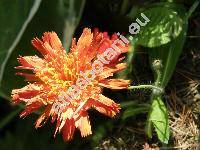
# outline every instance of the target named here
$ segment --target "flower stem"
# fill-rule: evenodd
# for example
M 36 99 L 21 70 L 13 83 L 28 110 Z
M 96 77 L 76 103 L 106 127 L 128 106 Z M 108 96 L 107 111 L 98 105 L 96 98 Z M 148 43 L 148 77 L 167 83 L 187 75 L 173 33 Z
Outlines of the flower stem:
M 151 85 L 139 85 L 135 86 L 132 86 L 128 87 L 129 90 L 134 89 L 145 89 L 146 88 L 151 89 L 155 89 L 160 91 L 163 92 L 163 89 L 157 86 Z

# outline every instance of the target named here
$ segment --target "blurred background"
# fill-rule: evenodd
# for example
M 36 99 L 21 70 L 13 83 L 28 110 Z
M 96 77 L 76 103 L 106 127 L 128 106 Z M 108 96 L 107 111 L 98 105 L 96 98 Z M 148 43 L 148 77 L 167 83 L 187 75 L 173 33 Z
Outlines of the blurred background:
M 200 112 L 200 9 L 198 5 L 199 1 L 191 0 L 99 0 L 6 0 L 0 0 L 0 90 L 0 150 L 30 150 L 35 149 L 39 150 L 90 149 L 114 150 L 117 149 L 148 149 L 152 148 L 169 149 L 199 149 L 200 138 L 199 134 L 200 122 L 199 124 Z M 102 31 L 107 31 L 110 35 L 117 31 L 127 36 L 129 36 L 128 27 L 140 16 L 141 11 L 150 19 L 150 23 L 146 27 L 141 27 L 141 31 L 131 42 L 131 49 L 127 56 L 126 62 L 128 63 L 127 69 L 121 73 L 116 75 L 116 77 L 128 78 L 132 80 L 134 85 L 155 83 L 155 76 L 152 67 L 152 61 L 158 59 L 162 61 L 163 65 L 161 86 L 165 89 L 165 93 L 161 98 L 166 107 L 168 115 L 161 121 L 169 123 L 170 130 L 169 134 L 170 136 L 168 144 L 163 144 L 162 138 L 157 130 L 153 131 L 153 135 L 150 139 L 145 132 L 145 125 L 149 120 L 148 114 L 152 105 L 151 94 L 151 90 L 133 90 L 113 91 L 105 89 L 104 94 L 110 98 L 121 104 L 122 109 L 120 114 L 116 118 L 112 119 L 102 115 L 94 110 L 90 110 L 90 115 L 93 134 L 85 138 L 81 138 L 79 131 L 75 132 L 74 140 L 65 143 L 59 133 L 54 139 L 55 124 L 48 123 L 43 127 L 36 130 L 34 124 L 40 112 L 33 113 L 24 119 L 19 119 L 19 113 L 23 110 L 24 104 L 13 106 L 10 97 L 12 89 L 20 88 L 26 84 L 23 78 L 15 75 L 16 71 L 13 67 L 18 66 L 17 56 L 39 55 L 34 49 L 30 41 L 35 37 L 41 38 L 42 34 L 47 31 L 54 31 L 58 34 L 67 52 L 70 46 L 72 37 L 78 38 L 85 27 L 93 28 L 98 28 Z

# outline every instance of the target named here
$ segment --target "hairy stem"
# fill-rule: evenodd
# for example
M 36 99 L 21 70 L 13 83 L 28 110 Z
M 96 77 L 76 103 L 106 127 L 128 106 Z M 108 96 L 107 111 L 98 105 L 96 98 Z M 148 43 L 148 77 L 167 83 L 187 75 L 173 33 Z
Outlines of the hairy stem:
M 163 89 L 157 86 L 151 85 L 138 85 L 136 86 L 132 86 L 128 87 L 129 90 L 134 89 L 147 89 L 145 88 L 150 89 L 154 89 L 158 90 L 162 92 L 163 90 Z

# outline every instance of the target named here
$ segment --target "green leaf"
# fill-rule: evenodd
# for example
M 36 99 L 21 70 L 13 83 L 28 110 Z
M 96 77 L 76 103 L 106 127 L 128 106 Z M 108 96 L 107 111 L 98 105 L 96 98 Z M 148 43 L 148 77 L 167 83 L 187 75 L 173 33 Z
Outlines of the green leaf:
M 139 114 L 146 113 L 148 112 L 148 107 L 144 106 L 138 106 L 140 107 L 136 107 L 128 108 L 124 111 L 122 115 L 122 119 L 124 120 L 130 117 L 135 116 Z
M 197 0 L 193 3 L 193 4 L 188 13 L 187 14 L 186 19 L 190 19 L 189 18 L 198 6 L 200 2 Z
M 17 70 L 13 68 L 19 65 L 19 64 L 16 59 L 20 56 L 18 55 L 25 56 L 38 55 L 37 50 L 36 52 L 31 44 L 31 40 L 35 37 L 41 38 L 42 34 L 47 31 L 55 31 L 58 35 L 60 39 L 62 39 L 65 26 L 65 25 L 67 21 L 65 17 L 66 13 L 63 13 L 68 10 L 71 6 L 69 5 L 62 6 L 64 10 L 62 10 L 59 1 L 51 0 L 47 1 L 42 1 L 40 7 L 35 16 L 31 21 L 25 31 L 21 38 L 20 42 L 17 45 L 12 51 L 9 55 L 10 55 L 8 59 L 5 64 L 4 70 L 2 74 L 3 75 L 1 80 L 0 81 L 0 96 L 4 98 L 9 100 L 10 98 L 10 94 L 12 89 L 21 88 L 28 83 L 24 82 L 24 78 L 19 76 L 14 75 L 18 70 Z M 72 7 L 75 14 L 79 14 L 79 15 L 68 15 L 69 22 L 74 19 L 70 19 L 70 17 L 76 17 L 80 16 L 80 11 L 79 8 L 80 3 L 78 3 L 78 0 L 73 2 L 77 5 Z M 70 33 L 74 33 L 74 29 L 75 31 L 77 24 L 78 26 L 78 21 L 75 21 L 76 24 L 74 24 L 68 23 L 74 28 L 70 28 Z M 4 37 L 9 39 L 9 35 L 4 35 L 6 36 Z M 71 34 L 66 36 L 68 40 L 68 36 L 73 36 Z M 5 56 L 1 56 L 0 57 L 1 60 Z M 7 14 L 3 14 L 8 18 Z M 70 45 L 70 41 L 67 41 Z M 19 3 L 18 5 L 16 4 L 19 8 Z M 1 55 L 1 50 L 0 52 L 0 56 Z M 66 40 L 64 41 L 66 44 Z M 60 12 L 65 11 L 62 13 Z M 12 23 L 15 24 L 17 23 Z
M 182 19 L 183 21 L 181 25 L 180 26 L 182 30 L 178 36 L 170 42 L 164 45 L 159 46 L 161 47 L 156 47 L 149 49 L 149 55 L 151 62 L 152 65 L 153 61 L 157 59 L 161 61 L 163 66 L 162 66 L 161 70 L 158 71 L 161 72 L 158 79 L 156 72 L 154 72 L 156 83 L 157 85 L 162 87 L 165 88 L 170 79 L 172 75 L 179 57 L 182 51 L 186 36 L 188 24 L 187 23 L 188 21 L 184 19 L 186 15 L 184 9 L 173 7 L 172 7 Z M 154 127 L 158 136 L 158 137 L 162 142 L 167 143 L 169 138 L 169 132 L 168 117 L 167 110 L 164 104 L 161 99 L 161 94 L 160 94 L 156 96 L 155 93 L 152 93 L 152 104 L 151 108 L 149 112 L 148 118 L 146 126 L 146 132 L 149 137 L 152 137 L 152 127 Z
M 132 100 L 131 102 L 131 100 L 129 101 L 121 102 L 120 105 L 121 108 L 124 108 L 131 107 L 138 104 L 137 102 Z
M 64 32 L 63 40 L 63 44 L 66 50 L 69 51 L 69 47 L 71 44 L 71 40 L 75 31 L 76 28 L 79 23 L 85 4 L 85 0 L 59 0 L 59 10 L 62 17 L 64 21 L 64 27 L 63 34 Z
M 152 103 L 149 113 L 149 115 L 146 126 L 146 130 L 145 128 L 147 134 L 151 139 L 152 135 L 152 125 L 153 125 L 155 129 L 157 134 L 160 141 L 164 143 L 168 143 L 169 137 L 169 130 L 168 115 L 167 110 L 163 102 L 162 101 L 160 96 L 158 97 L 153 97 L 152 100 L 153 100 Z
M 1 0 L 0 3 L 0 18 L 1 22 L 0 27 L 0 73 L 0 86 L 2 80 L 5 68 L 5 67 L 10 56 L 16 46 L 20 40 L 27 26 L 37 11 L 40 5 L 41 0 L 28 1 L 15 0 L 10 2 L 7 0 Z
M 127 77 L 132 74 L 133 68 L 133 60 L 135 56 L 136 52 L 137 45 L 136 44 L 136 39 L 133 39 L 130 44 L 129 51 L 128 51 L 126 59 L 127 65 L 126 69 L 123 70 L 123 71 L 116 73 L 116 76 L 119 78 L 123 78 Z
M 138 38 L 138 44 L 147 47 L 157 47 L 168 43 L 177 37 L 178 37 L 182 30 L 182 27 L 183 21 L 176 10 L 179 9 L 179 5 L 176 6 L 175 3 L 173 6 L 171 5 L 166 6 L 166 4 L 162 4 L 158 5 L 154 5 L 156 6 L 150 8 L 143 12 L 145 15 L 150 21 L 145 26 L 141 27 L 140 32 L 136 35 Z M 137 18 L 140 19 L 141 22 L 144 22 L 144 19 L 140 16 Z
M 19 108 L 17 109 L 14 111 L 13 111 L 4 118 L 1 120 L 0 121 L 0 130 L 14 118 L 22 109 L 23 108 Z
M 134 20 L 137 15 L 138 15 L 139 7 L 137 5 L 133 5 L 130 11 L 126 16 L 129 18 L 133 20 L 133 18 Z
M 187 23 L 185 23 L 182 28 L 183 28 L 182 32 L 181 33 L 176 39 L 169 43 L 160 47 L 155 48 L 151 49 L 149 49 L 149 54 L 151 62 L 152 62 L 156 59 L 158 59 L 162 61 L 163 68 L 162 69 L 161 74 L 161 78 L 160 85 L 163 87 L 165 87 L 169 81 L 172 75 L 179 57 L 182 51 L 184 44 L 186 36 L 187 28 Z
M 125 102 L 121 102 L 120 105 L 121 109 L 122 108 L 126 110 L 122 113 L 122 120 L 124 120 L 128 118 L 136 115 L 141 114 L 147 113 L 150 107 L 150 105 L 148 104 L 139 104 L 138 102 L 134 101 L 127 101 Z
M 33 150 L 37 149 L 40 150 L 44 149 L 53 150 L 57 149 L 61 150 L 72 149 L 72 145 L 70 148 L 70 144 L 66 144 L 62 139 L 60 135 L 56 135 L 58 136 L 55 138 L 53 138 L 53 134 L 54 128 L 53 126 L 47 126 L 49 127 L 44 126 L 44 127 L 37 130 L 34 127 L 34 121 L 30 119 L 19 119 L 21 120 L 16 120 L 15 123 L 14 128 L 8 130 L 3 132 L 5 132 L 5 136 L 2 137 L 4 138 L 0 138 L 0 142 L 1 150 L 17 150 L 15 149 L 22 150 Z M 78 149 L 77 147 L 79 146 L 79 150 L 81 146 L 79 144 L 77 145 L 73 145 L 73 149 Z M 81 143 L 81 141 L 76 142 L 79 143 Z M 37 118 L 35 117 L 34 117 L 35 119 Z

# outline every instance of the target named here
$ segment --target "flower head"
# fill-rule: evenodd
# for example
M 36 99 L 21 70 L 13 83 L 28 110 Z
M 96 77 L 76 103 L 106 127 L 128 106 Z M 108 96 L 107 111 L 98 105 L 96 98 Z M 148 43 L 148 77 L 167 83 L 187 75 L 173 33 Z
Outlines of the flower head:
M 18 69 L 23 69 L 31 71 L 31 73 L 21 72 L 17 74 L 25 77 L 29 84 L 20 89 L 14 89 L 12 92 L 12 99 L 15 104 L 22 102 L 26 104 L 25 110 L 20 115 L 20 117 L 25 117 L 31 113 L 42 108 L 43 112 L 36 122 L 35 126 L 38 128 L 50 118 L 52 122 L 56 122 L 56 126 L 55 135 L 57 132 L 61 132 L 65 141 L 72 139 L 75 129 L 77 128 L 81 131 L 81 136 L 84 137 L 92 133 L 88 113 L 88 109 L 93 108 L 101 113 L 111 117 L 115 116 L 119 112 L 120 106 L 109 98 L 102 94 L 102 88 L 105 87 L 112 89 L 123 89 L 127 88 L 129 84 L 129 80 L 117 79 L 110 79 L 113 74 L 124 69 L 127 64 L 118 62 L 123 58 L 121 54 L 128 51 L 128 45 L 123 46 L 118 43 L 116 45 L 121 50 L 112 55 L 112 60 L 103 65 L 103 69 L 99 72 L 86 84 L 84 88 L 79 87 L 79 94 L 71 99 L 68 97 L 62 95 L 68 91 L 70 87 L 77 83 L 78 78 L 85 79 L 85 75 L 92 69 L 92 64 L 98 59 L 97 57 L 105 52 L 105 49 L 111 47 L 113 43 L 119 37 L 115 34 L 110 38 L 106 33 L 102 33 L 97 30 L 95 30 L 93 34 L 90 29 L 85 28 L 81 36 L 76 43 L 76 39 L 72 39 L 72 44 L 69 54 L 66 53 L 56 33 L 52 32 L 45 32 L 41 40 L 35 37 L 32 41 L 33 46 L 43 55 L 43 59 L 37 56 L 29 56 L 19 57 L 18 60 L 21 65 L 15 68 Z M 59 102 L 61 96 L 68 105 L 62 105 L 61 113 L 57 113 L 53 107 L 55 103 Z M 104 58 L 104 61 L 108 62 L 107 58 Z

